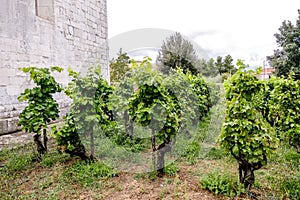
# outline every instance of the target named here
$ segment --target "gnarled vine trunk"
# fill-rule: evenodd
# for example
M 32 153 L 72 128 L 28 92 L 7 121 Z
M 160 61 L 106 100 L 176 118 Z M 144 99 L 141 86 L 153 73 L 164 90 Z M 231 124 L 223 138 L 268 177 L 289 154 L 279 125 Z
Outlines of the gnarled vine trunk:
M 37 147 L 37 152 L 38 150 L 39 156 L 40 156 L 46 153 L 47 150 L 46 149 L 43 144 L 41 140 L 41 136 L 40 134 L 36 134 L 33 136 L 34 140 L 34 141 Z
M 152 161 L 153 167 L 155 170 L 156 164 L 156 146 L 155 133 L 155 129 L 156 128 L 152 127 L 152 135 L 151 139 L 152 147 Z
M 91 144 L 90 149 L 91 155 L 94 155 L 95 146 L 94 141 L 94 135 L 93 130 L 90 134 L 90 146 Z
M 165 165 L 165 155 L 166 153 L 171 151 L 171 141 L 169 140 L 165 141 L 164 143 L 160 144 L 157 150 L 158 154 L 157 159 L 157 168 L 158 176 L 162 176 L 164 174 L 164 170 L 163 172 Z
M 43 142 L 46 153 L 48 149 L 47 147 L 47 143 L 48 139 L 46 129 L 43 129 Z
M 263 166 L 261 162 L 255 163 L 250 163 L 244 159 L 243 158 L 239 158 L 241 159 L 238 159 L 239 169 L 239 179 L 240 183 L 244 185 L 245 189 L 250 190 L 254 183 L 255 182 L 255 178 L 254 171 L 259 169 Z
M 74 149 L 71 150 L 67 149 L 64 151 L 72 156 L 77 156 L 81 158 L 83 160 L 87 162 L 95 161 L 96 160 L 94 156 L 92 155 L 94 154 L 89 155 L 86 150 L 83 144 L 81 142 L 77 144 Z
M 123 118 L 124 116 L 124 122 L 126 134 L 128 136 L 132 139 L 133 135 L 133 122 L 129 117 L 128 110 L 124 111 Z

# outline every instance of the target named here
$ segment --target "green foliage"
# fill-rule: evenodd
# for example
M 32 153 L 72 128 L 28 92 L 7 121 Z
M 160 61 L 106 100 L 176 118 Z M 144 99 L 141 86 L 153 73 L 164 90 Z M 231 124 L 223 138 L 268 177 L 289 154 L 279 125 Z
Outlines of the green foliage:
M 33 164 L 33 160 L 37 159 L 36 158 L 36 156 L 31 153 L 24 153 L 26 154 L 15 155 L 9 159 L 7 163 L 2 167 L 0 169 L 0 174 L 4 176 L 5 174 L 8 175 L 14 174 L 27 169 Z
M 166 175 L 171 176 L 175 176 L 179 170 L 178 166 L 174 163 L 170 163 L 172 164 L 167 164 L 169 165 L 165 166 L 163 170 Z
M 266 165 L 266 156 L 271 154 L 276 147 L 276 139 L 273 135 L 274 131 L 270 125 L 257 110 L 257 102 L 253 101 L 256 94 L 260 93 L 263 86 L 255 76 L 253 72 L 243 72 L 239 70 L 232 78 L 225 83 L 226 95 L 226 113 L 225 122 L 223 125 L 222 133 L 220 137 L 221 145 L 232 153 L 236 157 L 240 157 L 254 163 L 262 162 Z
M 215 64 L 217 68 L 220 75 L 225 74 L 230 74 L 230 75 L 234 74 L 237 70 L 234 66 L 235 65 L 231 62 L 233 62 L 233 58 L 229 55 L 225 56 L 224 61 L 223 58 L 220 56 L 218 56 L 215 62 Z
M 152 65 L 148 62 L 142 63 L 136 72 L 137 74 L 135 77 L 135 83 L 138 89 L 129 100 L 129 114 L 134 117 L 134 121 L 138 122 L 143 126 L 147 126 L 153 120 L 159 122 L 157 123 L 166 121 L 163 128 L 161 129 L 157 135 L 158 138 L 163 141 L 168 138 L 172 137 L 176 134 L 179 124 L 178 111 L 179 113 L 176 97 L 165 88 L 163 84 L 163 76 L 156 71 L 152 70 Z M 161 107 L 165 110 L 163 111 L 167 114 L 161 114 L 157 106 Z M 166 115 L 166 120 L 164 117 Z
M 226 151 L 225 153 L 224 149 L 220 148 L 216 148 L 214 147 L 210 149 L 205 156 L 210 159 L 221 159 L 227 156 Z
M 275 73 L 278 77 L 283 76 L 287 78 L 291 72 L 295 72 L 295 78 L 300 80 L 300 49 L 299 51 L 300 45 L 300 10 L 297 11 L 299 15 L 295 25 L 288 21 L 284 21 L 279 29 L 279 33 L 275 34 L 276 41 L 280 49 L 275 49 L 273 55 L 267 57 L 268 61 L 269 61 L 271 66 L 275 68 Z
M 80 144 L 81 144 L 81 141 L 78 132 L 77 134 L 76 127 L 74 121 L 73 116 L 71 113 L 67 113 L 66 116 L 63 117 L 63 121 L 64 119 L 62 126 L 58 128 L 58 127 L 55 126 L 52 128 L 53 132 L 53 136 L 56 140 L 57 141 L 58 149 L 59 150 L 62 152 L 63 152 L 67 149 L 72 151 L 74 148 Z
M 126 54 L 128 53 L 122 53 L 122 51 L 121 49 L 118 55 L 117 59 L 113 59 L 110 63 L 110 78 L 111 82 L 115 85 L 118 82 L 125 78 L 124 75 L 125 77 L 126 72 L 130 71 L 130 66 L 129 68 L 130 62 L 131 64 L 130 57 Z
M 216 80 L 215 78 L 213 79 L 207 79 L 206 81 L 208 88 L 208 90 L 210 98 L 211 106 L 216 105 L 219 101 L 221 98 L 221 88 L 220 84 L 218 84 L 217 85 Z
M 267 163 L 267 157 L 271 155 L 278 146 L 278 140 L 275 135 L 275 131 L 272 127 L 258 110 L 258 105 L 261 105 L 261 99 L 256 98 L 256 96 L 263 92 L 264 85 L 258 80 L 253 71 L 241 71 L 246 66 L 240 61 L 237 63 L 240 68 L 229 80 L 225 82 L 226 96 L 226 115 L 221 134 L 220 139 L 221 146 L 230 152 L 235 157 L 239 164 L 240 178 L 241 183 L 245 183 L 246 188 L 254 183 L 254 175 L 253 171 L 260 168 Z
M 300 154 L 296 152 L 289 148 L 289 147 L 290 146 L 286 147 L 290 149 L 283 155 L 279 155 L 281 156 L 285 159 L 281 162 L 283 162 L 291 167 L 300 167 Z
M 232 199 L 237 196 L 239 196 L 245 192 L 242 185 L 238 183 L 238 182 L 232 175 L 225 172 L 221 174 L 219 173 L 221 172 L 211 172 L 206 175 L 200 180 L 200 184 L 203 189 L 207 189 L 215 193 L 216 194 L 222 194 L 231 198 Z
M 300 174 L 299 172 L 298 176 L 291 178 L 285 179 L 284 181 L 280 182 L 280 189 L 284 195 L 285 196 L 290 199 L 295 199 L 293 200 L 299 199 L 300 195 L 300 183 L 299 185 L 300 179 Z
M 21 125 L 22 129 L 27 132 L 35 133 L 34 137 L 34 141 L 36 144 L 38 153 L 41 155 L 47 152 L 47 127 L 50 122 L 59 118 L 58 102 L 53 98 L 53 94 L 57 92 L 61 92 L 62 88 L 59 83 L 56 82 L 54 77 L 51 74 L 51 72 L 61 72 L 63 69 L 59 67 L 44 68 L 28 67 L 23 68 L 19 68 L 24 72 L 30 74 L 30 79 L 37 85 L 31 89 L 26 89 L 18 98 L 19 102 L 28 101 L 28 104 L 20 114 L 19 119 L 18 125 Z M 43 132 L 43 144 L 40 138 L 40 136 Z
M 275 121 L 275 125 L 277 129 L 281 134 L 281 138 L 287 139 L 288 142 L 300 153 L 300 126 L 299 122 L 300 118 L 300 80 L 294 81 L 292 76 L 287 79 L 279 78 L 272 78 L 270 81 L 274 89 L 270 93 L 270 117 Z
M 78 184 L 82 186 L 91 186 L 99 184 L 99 179 L 107 177 L 111 177 L 115 174 L 114 173 L 112 169 L 106 165 L 100 162 L 96 162 L 88 164 L 84 162 L 77 162 L 65 170 L 62 175 L 63 175 L 65 181 L 72 183 Z
M 112 93 L 113 89 L 101 75 L 101 66 L 94 67 L 96 68 L 90 67 L 87 73 L 84 77 L 70 69 L 69 70 L 69 75 L 73 78 L 66 90 L 66 94 L 68 94 L 73 101 L 70 107 L 70 111 L 64 118 L 64 125 L 58 130 L 54 131 L 60 149 L 64 151 L 67 150 L 72 152 L 76 148 L 81 148 L 83 155 L 85 151 L 79 136 L 88 135 L 90 140 L 90 148 L 92 155 L 94 152 L 94 132 L 99 131 L 100 128 L 104 128 L 110 124 L 113 118 L 111 110 L 108 107 L 109 95 Z
M 53 94 L 57 92 L 61 92 L 62 88 L 59 83 L 57 83 L 51 73 L 55 71 L 60 72 L 64 69 L 58 67 L 44 68 L 28 67 L 19 69 L 25 72 L 30 74 L 30 79 L 37 85 L 31 89 L 26 89 L 18 98 L 19 101 L 28 101 L 28 104 L 20 114 L 19 116 L 20 120 L 19 123 L 24 131 L 34 133 L 41 134 L 42 129 L 46 129 L 48 124 L 53 120 L 58 119 L 59 115 L 58 105 L 56 101 L 53 97 Z
M 211 99 L 209 89 L 207 84 L 200 74 L 196 75 L 198 76 L 191 76 L 189 81 L 193 90 L 193 93 L 196 95 L 198 107 L 199 117 L 200 121 L 204 116 L 206 116 L 209 111 L 210 107 L 212 106 L 211 103 Z
M 130 100 L 129 105 L 129 112 L 132 116 L 136 116 L 134 120 L 138 122 L 143 126 L 149 125 L 152 120 L 156 120 L 161 117 L 159 112 L 157 116 L 157 109 L 155 109 L 157 104 L 163 107 L 167 114 L 167 118 L 163 128 L 158 132 L 157 137 L 162 141 L 166 140 L 170 140 L 171 137 L 174 137 L 177 131 L 179 124 L 176 106 L 167 92 L 163 87 L 157 87 L 154 85 L 148 86 L 150 85 L 142 85 L 139 89 Z M 157 119 L 154 119 L 154 114 Z
M 190 164 L 195 164 L 200 152 L 201 147 L 199 143 L 195 141 L 193 141 L 193 142 L 189 144 L 184 154 L 183 153 L 183 157 L 187 158 L 188 162 L 192 163 Z
M 178 67 L 182 69 L 185 73 L 189 71 L 193 74 L 197 74 L 198 73 L 198 69 L 196 67 L 196 62 L 198 58 L 197 57 L 194 49 L 192 44 L 188 40 L 184 39 L 180 33 L 176 32 L 175 34 L 167 38 L 166 39 L 163 43 L 159 52 L 159 55 L 157 56 L 157 60 L 156 62 L 159 67 L 159 70 L 163 73 L 167 74 L 171 71 L 177 69 Z
M 87 75 L 83 76 L 69 69 L 69 73 L 73 78 L 67 90 L 67 94 L 72 98 L 73 102 L 70 109 L 71 109 L 77 129 L 82 130 L 90 131 L 94 129 L 95 124 L 99 123 L 102 127 L 110 123 L 112 117 L 112 113 L 110 111 L 107 106 L 109 96 L 112 92 L 113 89 L 101 75 L 101 66 L 96 66 L 95 68 L 91 67 L 88 70 Z
M 214 77 L 218 75 L 219 73 L 217 66 L 216 67 L 215 62 L 213 58 L 208 59 L 210 60 L 201 59 L 197 60 L 197 66 L 199 69 L 199 73 L 206 77 Z
M 54 152 L 52 152 L 44 155 L 42 161 L 41 160 L 40 164 L 42 167 L 46 167 L 50 168 L 54 166 L 54 165 L 58 163 L 62 163 L 70 159 L 70 156 L 69 156 L 65 154 L 61 154 L 60 152 L 56 151 Z
M 171 140 L 176 136 L 179 126 L 179 116 L 178 116 L 180 112 L 178 102 L 177 104 L 176 96 L 163 85 L 163 77 L 159 72 L 152 70 L 152 65 L 148 61 L 144 61 L 140 66 L 135 77 L 135 82 L 137 90 L 129 100 L 128 110 L 130 115 L 133 116 L 133 120 L 142 126 L 146 126 L 150 125 L 152 132 L 151 140 L 152 142 L 152 148 L 153 152 L 158 151 L 159 155 L 164 147 L 170 151 Z M 164 153 L 157 157 L 157 167 L 153 159 L 155 169 L 162 170 L 164 167 Z M 161 141 L 158 147 L 156 145 L 157 141 Z
M 195 126 L 208 112 L 211 105 L 209 91 L 206 83 L 201 75 L 194 75 L 189 72 L 185 73 L 180 68 L 166 76 L 153 69 L 151 63 L 146 60 L 139 65 L 133 66 L 133 72 L 128 76 L 132 80 L 131 83 L 135 87 L 135 91 L 127 102 L 122 100 L 126 106 L 122 106 L 128 109 L 129 113 L 133 120 L 143 126 L 149 126 L 155 133 L 152 137 L 152 147 L 154 151 L 162 149 L 165 146 L 171 145 L 171 141 L 175 138 L 178 131 L 182 132 L 189 131 L 190 126 Z M 133 91 L 131 90 L 123 96 L 128 96 Z

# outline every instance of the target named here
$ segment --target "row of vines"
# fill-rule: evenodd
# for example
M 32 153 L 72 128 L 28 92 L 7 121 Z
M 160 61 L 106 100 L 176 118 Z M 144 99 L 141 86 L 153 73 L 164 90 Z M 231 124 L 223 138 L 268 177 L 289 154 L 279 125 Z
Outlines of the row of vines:
M 56 82 L 51 72 L 60 72 L 64 69 L 58 67 L 44 68 L 27 67 L 22 69 L 25 73 L 29 73 L 36 86 L 31 89 L 26 89 L 19 97 L 19 101 L 28 101 L 28 105 L 20 115 L 20 124 L 23 130 L 34 133 L 34 138 L 41 160 L 43 154 L 47 152 L 47 131 L 51 122 L 59 118 L 58 105 L 52 94 L 62 91 L 72 99 L 69 112 L 63 118 L 63 122 L 51 127 L 51 136 L 55 138 L 60 151 L 71 154 L 89 162 L 104 158 L 105 146 L 111 145 L 110 153 L 123 150 L 130 153 L 126 155 L 131 159 L 136 155 L 131 153 L 147 152 L 151 148 L 152 167 L 162 176 L 166 157 L 173 158 L 177 152 L 182 153 L 180 146 L 187 145 L 178 145 L 178 141 L 185 141 L 190 142 L 197 134 L 197 124 L 207 115 L 212 104 L 208 87 L 201 75 L 194 75 L 186 73 L 179 69 L 167 76 L 152 68 L 151 63 L 147 59 L 139 64 L 133 61 L 129 71 L 112 87 L 101 75 L 100 67 L 93 67 L 84 75 L 69 69 L 69 75 L 72 79 L 66 88 Z
M 63 122 L 51 127 L 51 136 L 56 140 L 59 150 L 73 156 L 77 156 L 88 162 L 99 159 L 104 160 L 111 156 L 110 162 L 117 159 L 114 152 L 120 152 L 122 161 L 116 163 L 115 167 L 121 163 L 124 168 L 130 169 L 126 162 L 134 162 L 138 154 L 142 158 L 150 158 L 152 168 L 161 176 L 167 161 L 171 161 L 182 155 L 195 138 L 203 137 L 198 129 L 198 125 L 208 113 L 213 103 L 211 96 L 215 91 L 210 90 L 202 76 L 184 72 L 178 68 L 166 76 L 153 68 L 149 60 L 144 60 L 141 64 L 131 61 L 131 66 L 125 76 L 112 86 L 103 78 L 99 67 L 92 68 L 84 75 L 69 69 L 69 75 L 72 79 L 66 88 L 56 82 L 51 72 L 60 72 L 64 69 L 58 67 L 46 68 L 38 68 L 30 67 L 21 69 L 26 73 L 30 73 L 30 78 L 37 85 L 31 89 L 26 89 L 19 97 L 19 101 L 28 101 L 28 105 L 20 115 L 20 124 L 25 131 L 34 133 L 34 138 L 40 157 L 47 152 L 47 131 L 51 122 L 59 118 L 58 104 L 53 97 L 54 93 L 64 91 L 72 100 L 69 111 L 63 118 Z M 268 80 L 260 80 L 256 77 L 258 72 L 244 70 L 247 66 L 240 60 L 237 64 L 239 70 L 225 82 L 226 113 L 221 134 L 219 140 L 222 147 L 230 152 L 233 157 L 237 159 L 240 181 L 249 191 L 255 182 L 254 171 L 259 169 L 266 165 L 269 158 L 282 143 L 287 143 L 300 153 L 300 90 L 299 81 L 294 80 L 292 75 L 288 78 L 273 77 Z M 146 162 L 142 164 L 150 164 Z

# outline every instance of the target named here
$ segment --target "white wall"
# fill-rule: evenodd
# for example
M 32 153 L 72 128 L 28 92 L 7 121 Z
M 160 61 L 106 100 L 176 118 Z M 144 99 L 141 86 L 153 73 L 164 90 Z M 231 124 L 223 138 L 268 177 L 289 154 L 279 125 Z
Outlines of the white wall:
M 101 65 L 103 74 L 105 78 L 109 79 L 108 62 L 107 29 L 106 0 L 2 0 L 0 8 L 0 134 L 16 131 L 17 127 L 18 115 L 23 108 L 25 104 L 20 104 L 17 99 L 21 92 L 30 85 L 28 76 L 17 68 L 29 66 L 47 67 L 52 66 L 71 67 L 78 71 L 85 71 L 86 68 L 93 65 Z M 67 72 L 57 75 L 57 80 L 63 83 L 68 82 Z M 58 96 L 61 107 L 67 107 L 70 101 L 63 96 Z M 35 2 L 37 1 L 40 7 L 36 7 Z M 35 14 L 38 9 L 38 16 Z

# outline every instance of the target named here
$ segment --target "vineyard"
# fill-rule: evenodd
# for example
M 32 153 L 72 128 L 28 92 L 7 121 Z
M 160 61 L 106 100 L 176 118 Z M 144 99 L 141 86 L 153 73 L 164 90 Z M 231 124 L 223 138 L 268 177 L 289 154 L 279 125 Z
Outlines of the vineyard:
M 287 78 L 272 77 L 268 80 L 258 80 L 257 75 L 261 71 L 245 71 L 246 65 L 241 61 L 237 62 L 237 71 L 223 83 L 216 83 L 216 79 L 208 79 L 178 68 L 166 75 L 152 68 L 151 60 L 145 59 L 141 64 L 131 60 L 130 68 L 118 82 L 110 85 L 101 76 L 100 67 L 91 67 L 85 75 L 69 69 L 70 83 L 65 88 L 52 77 L 52 72 L 60 73 L 63 69 L 58 67 L 46 68 L 27 67 L 20 70 L 29 74 L 36 87 L 24 91 L 19 97 L 19 101 L 27 101 L 28 105 L 20 115 L 20 124 L 25 132 L 32 133 L 34 139 L 32 143 L 0 151 L 1 180 L 0 195 L 2 199 L 234 199 L 298 199 L 300 195 L 300 83 L 291 75 Z M 59 122 L 59 109 L 53 93 L 64 93 L 73 100 L 69 111 Z

